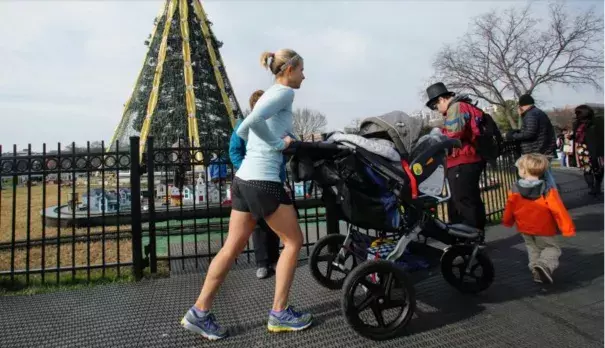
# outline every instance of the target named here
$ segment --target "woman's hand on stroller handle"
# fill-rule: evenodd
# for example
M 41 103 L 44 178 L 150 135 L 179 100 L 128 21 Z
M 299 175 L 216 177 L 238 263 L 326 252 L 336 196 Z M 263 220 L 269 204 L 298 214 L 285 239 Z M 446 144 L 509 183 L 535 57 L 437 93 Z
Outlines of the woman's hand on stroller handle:
M 285 145 L 284 150 L 289 148 L 293 142 L 296 142 L 296 140 L 289 135 L 287 135 L 283 138 Z

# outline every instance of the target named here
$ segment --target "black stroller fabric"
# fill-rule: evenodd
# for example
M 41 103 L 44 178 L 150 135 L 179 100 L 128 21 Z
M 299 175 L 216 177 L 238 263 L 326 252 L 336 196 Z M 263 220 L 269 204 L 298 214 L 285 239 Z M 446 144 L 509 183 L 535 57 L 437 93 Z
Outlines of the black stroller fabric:
M 328 153 L 318 148 L 298 152 L 289 163 L 295 182 L 314 180 L 322 189 L 325 198 L 336 201 L 325 203 L 339 208 L 342 219 L 361 228 L 389 231 L 396 231 L 400 226 L 401 215 L 398 200 L 408 202 L 412 199 L 410 179 L 400 163 L 390 161 L 383 157 L 359 147 L 354 152 L 342 151 L 332 151 Z M 402 112 L 395 111 L 381 116 L 368 118 L 361 123 L 360 135 L 366 138 L 377 138 L 392 141 L 403 159 L 409 160 L 442 141 L 443 136 L 433 134 L 418 141 L 422 123 Z M 421 176 L 416 175 L 415 179 L 424 179 L 434 171 L 435 167 L 445 162 L 445 153 L 438 157 L 431 158 L 431 164 L 422 163 L 425 169 Z M 398 197 L 396 196 L 393 185 L 397 187 Z
M 357 158 L 358 154 L 350 153 L 343 156 L 336 155 L 331 158 L 320 158 L 311 152 L 295 156 L 289 164 L 295 181 L 302 181 L 313 180 L 320 186 L 324 192 L 329 192 L 324 199 L 336 199 L 335 205 L 339 207 L 341 217 L 350 223 L 361 228 L 385 230 L 396 230 L 399 224 L 397 208 L 397 197 L 373 174 L 372 169 L 369 168 Z

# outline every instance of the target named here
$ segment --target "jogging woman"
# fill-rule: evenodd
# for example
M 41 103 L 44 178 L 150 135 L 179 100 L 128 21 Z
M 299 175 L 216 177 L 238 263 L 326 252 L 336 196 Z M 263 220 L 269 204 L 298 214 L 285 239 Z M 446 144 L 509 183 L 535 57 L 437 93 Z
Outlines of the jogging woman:
M 292 50 L 283 49 L 273 53 L 266 52 L 261 55 L 261 64 L 275 75 L 275 84 L 268 89 L 258 101 L 255 107 L 238 128 L 237 133 L 241 138 L 247 141 L 245 158 L 234 179 L 232 187 L 232 209 L 227 240 L 210 265 L 200 294 L 195 304 L 186 314 L 181 323 L 185 328 L 212 340 L 221 339 L 228 335 L 227 329 L 221 328 L 210 311 L 214 298 L 235 260 L 243 250 L 258 220 L 263 218 L 269 226 L 280 238 L 284 246 L 276 267 L 276 283 L 273 306 L 268 319 L 268 330 L 272 332 L 304 330 L 312 324 L 312 314 L 298 312 L 288 305 L 288 297 L 303 240 L 295 209 L 280 180 L 280 170 L 283 161 L 282 152 L 294 140 L 286 134 L 292 133 L 292 105 L 294 97 L 294 89 L 299 89 L 305 77 L 303 73 L 304 63 L 302 57 Z

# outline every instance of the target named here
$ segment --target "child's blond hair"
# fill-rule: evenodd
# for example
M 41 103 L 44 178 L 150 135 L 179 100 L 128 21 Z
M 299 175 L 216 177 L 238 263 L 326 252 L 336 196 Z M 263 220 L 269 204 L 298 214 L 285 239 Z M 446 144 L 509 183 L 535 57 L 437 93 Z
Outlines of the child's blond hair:
M 529 175 L 537 177 L 541 177 L 545 173 L 549 166 L 549 162 L 546 156 L 541 154 L 535 153 L 527 154 L 522 156 L 517 160 L 516 165 L 519 169 L 523 170 Z

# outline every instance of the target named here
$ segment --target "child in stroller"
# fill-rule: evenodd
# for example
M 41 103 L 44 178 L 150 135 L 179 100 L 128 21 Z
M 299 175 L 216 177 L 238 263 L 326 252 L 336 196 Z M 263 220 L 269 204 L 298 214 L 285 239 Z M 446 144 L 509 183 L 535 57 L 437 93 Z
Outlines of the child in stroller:
M 361 135 L 335 135 L 326 143 L 293 143 L 288 152 L 293 155 L 290 166 L 295 181 L 312 180 L 322 188 L 325 205 L 337 210 L 337 216 L 349 224 L 347 234 L 328 234 L 316 242 L 310 257 L 309 264 L 313 277 L 322 285 L 331 289 L 343 289 L 342 309 L 348 323 L 361 335 L 376 340 L 387 339 L 399 334 L 412 318 L 415 306 L 414 288 L 403 266 L 412 254 L 440 259 L 442 274 L 447 282 L 463 293 L 475 293 L 485 290 L 491 285 L 494 275 L 493 265 L 482 249 L 483 231 L 462 224 L 450 225 L 440 220 L 431 210 L 436 204 L 449 198 L 449 187 L 445 177 L 447 152 L 460 145 L 459 141 L 434 135 L 425 136 L 409 151 L 409 145 L 419 138 L 411 132 L 410 117 L 397 111 L 383 116 L 366 119 L 361 125 Z M 435 239 L 448 246 L 443 250 L 427 244 L 429 238 Z M 376 238 L 360 232 L 358 228 L 378 230 Z M 362 314 L 367 310 L 373 314 Z M 375 318 L 366 323 L 368 317 Z

